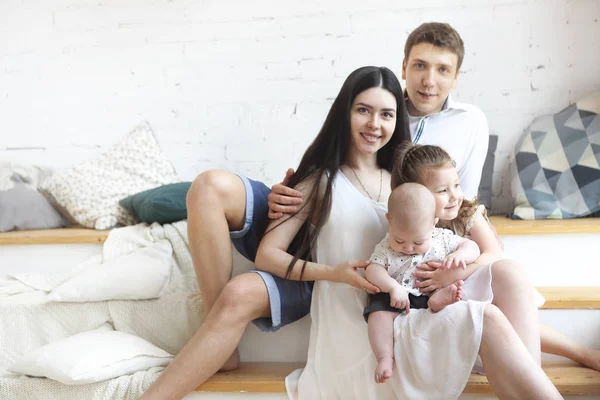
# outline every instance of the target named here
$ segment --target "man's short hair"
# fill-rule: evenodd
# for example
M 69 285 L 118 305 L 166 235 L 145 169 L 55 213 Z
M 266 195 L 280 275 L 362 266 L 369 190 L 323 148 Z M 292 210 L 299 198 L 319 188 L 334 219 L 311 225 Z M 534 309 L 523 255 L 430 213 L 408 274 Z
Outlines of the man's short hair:
M 421 43 L 428 43 L 438 47 L 446 48 L 457 55 L 457 73 L 460 69 L 464 58 L 464 43 L 458 32 L 447 23 L 430 22 L 422 24 L 409 34 L 405 44 L 404 53 L 405 60 L 408 60 L 410 52 L 414 46 Z

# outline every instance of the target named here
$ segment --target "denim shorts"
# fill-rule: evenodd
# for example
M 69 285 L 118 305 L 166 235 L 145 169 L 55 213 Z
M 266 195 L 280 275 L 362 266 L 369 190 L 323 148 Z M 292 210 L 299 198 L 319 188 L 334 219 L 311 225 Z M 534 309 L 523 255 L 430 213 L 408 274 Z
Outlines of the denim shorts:
M 268 292 L 271 309 L 271 318 L 260 318 L 253 321 L 256 326 L 263 331 L 274 331 L 301 318 L 309 313 L 314 281 L 295 281 L 281 278 L 262 271 L 254 270 L 250 272 L 258 273 L 264 281 Z M 244 183 L 246 191 L 246 216 L 242 230 L 229 232 L 234 246 L 245 258 L 254 262 L 260 241 L 269 223 L 268 214 L 268 196 L 270 189 L 261 182 L 255 181 L 239 174 Z

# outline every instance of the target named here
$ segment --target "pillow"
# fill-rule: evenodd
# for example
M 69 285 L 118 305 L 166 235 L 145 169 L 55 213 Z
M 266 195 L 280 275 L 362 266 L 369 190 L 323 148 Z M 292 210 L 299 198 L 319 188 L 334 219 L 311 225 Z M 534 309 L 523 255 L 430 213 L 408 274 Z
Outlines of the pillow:
M 557 219 L 589 216 L 600 210 L 600 115 L 600 91 L 594 95 L 579 101 L 556 114 L 543 116 L 536 118 L 517 143 L 510 169 L 511 189 L 515 206 L 512 219 Z
M 133 335 L 113 330 L 109 322 L 97 329 L 77 334 L 45 345 L 18 359 L 8 370 L 14 373 L 37 377 L 46 377 L 67 384 L 82 384 L 93 383 L 149 369 L 149 368 L 166 366 L 171 360 L 173 356 L 143 339 Z
M 48 201 L 47 199 L 36 190 L 33 190 L 23 183 L 16 182 L 14 187 L 8 190 L 0 191 L 0 232 L 5 232 L 13 230 L 23 230 L 44 229 L 59 228 L 71 225 Z
M 121 141 L 105 153 L 94 159 L 88 160 L 72 168 L 58 172 L 42 183 L 41 189 L 51 202 L 76 222 L 86 227 L 98 229 L 110 229 L 118 224 L 126 225 L 135 224 L 135 218 L 118 204 L 119 199 L 156 186 L 176 182 L 177 178 L 174 168 L 162 152 L 150 128 L 146 123 L 138 126 Z
M 482 175 L 479 187 L 478 203 L 484 205 L 488 211 L 491 211 L 492 202 L 493 172 L 495 160 L 495 152 L 497 148 L 498 139 L 498 135 L 490 135 L 489 138 L 488 150 L 482 171 Z
M 69 222 L 37 191 L 37 186 L 40 180 L 51 174 L 51 170 L 33 166 L 27 166 L 4 162 L 0 164 L 0 232 L 15 230 L 46 229 L 69 226 Z
M 166 240 L 160 240 L 152 246 L 142 248 L 134 252 L 108 260 L 102 263 L 91 263 L 52 290 L 46 299 L 50 301 L 67 302 L 79 302 L 113 300 L 135 300 L 155 298 L 159 297 L 169 282 L 171 271 L 171 262 L 172 248 L 170 242 Z
M 120 205 L 136 216 L 139 220 L 150 224 L 154 222 L 164 224 L 187 219 L 187 214 L 186 199 L 187 193 L 192 183 L 190 182 L 181 182 L 179 183 L 169 184 L 135 194 L 119 201 Z

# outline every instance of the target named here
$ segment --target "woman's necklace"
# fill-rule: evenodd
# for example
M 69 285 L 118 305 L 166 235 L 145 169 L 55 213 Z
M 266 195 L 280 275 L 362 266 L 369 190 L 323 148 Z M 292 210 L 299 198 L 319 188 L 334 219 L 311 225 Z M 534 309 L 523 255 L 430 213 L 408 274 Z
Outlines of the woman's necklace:
M 359 178 L 355 170 L 349 165 L 347 166 L 351 169 L 362 188 L 371 200 L 375 201 L 365 187 L 362 182 Z M 380 202 L 381 195 L 382 191 L 383 171 L 382 167 L 381 169 L 380 167 L 380 186 L 379 193 L 377 198 L 377 202 Z

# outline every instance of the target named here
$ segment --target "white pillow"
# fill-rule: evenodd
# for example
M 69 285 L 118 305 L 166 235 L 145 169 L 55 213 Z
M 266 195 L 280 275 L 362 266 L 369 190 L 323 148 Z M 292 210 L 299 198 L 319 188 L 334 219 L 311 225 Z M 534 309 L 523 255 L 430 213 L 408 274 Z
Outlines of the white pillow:
M 113 330 L 109 322 L 97 329 L 77 334 L 48 344 L 31 352 L 18 360 L 7 369 L 14 373 L 37 377 L 46 377 L 67 384 L 84 384 L 97 382 L 133 373 L 155 367 L 166 366 L 171 360 L 173 356 L 143 339 L 133 335 Z
M 113 300 L 136 300 L 158 298 L 169 282 L 171 271 L 172 246 L 168 240 L 159 240 L 151 246 L 142 248 L 132 253 L 116 257 L 102 263 L 87 266 L 53 289 L 47 297 L 48 301 L 69 302 L 79 302 Z
M 121 141 L 104 154 L 66 170 L 56 172 L 40 185 L 40 191 L 60 210 L 71 220 L 89 228 L 108 229 L 118 224 L 129 225 L 136 222 L 134 216 L 118 204 L 119 200 L 142 191 L 178 181 L 174 167 L 162 152 L 150 128 L 146 123 L 138 126 Z

